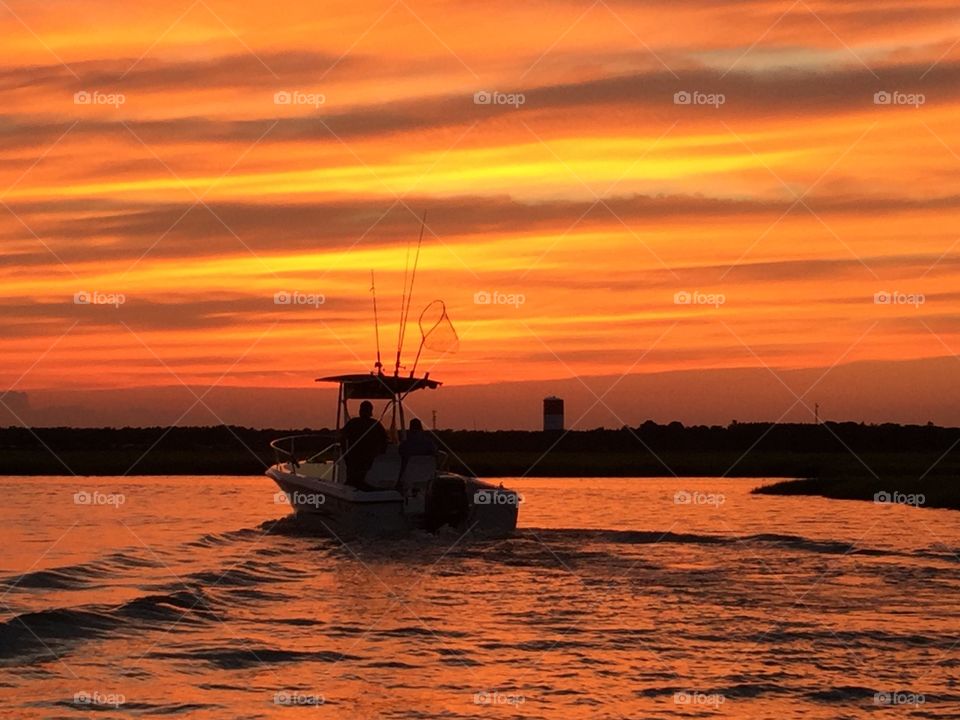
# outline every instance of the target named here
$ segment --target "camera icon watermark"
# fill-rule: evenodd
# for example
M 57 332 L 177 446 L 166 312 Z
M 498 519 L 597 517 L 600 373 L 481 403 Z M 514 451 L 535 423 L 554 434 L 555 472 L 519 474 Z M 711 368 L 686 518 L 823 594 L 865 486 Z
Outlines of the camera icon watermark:
M 279 690 L 274 693 L 273 699 L 273 703 L 279 706 L 294 707 L 313 707 L 325 705 L 325 696 L 321 694 L 302 693 L 296 690 Z
M 479 505 L 519 505 L 524 503 L 524 496 L 520 493 L 510 491 L 495 489 L 482 489 L 475 492 L 473 498 L 474 504 Z
M 673 699 L 675 705 L 705 707 L 717 709 L 726 702 L 725 696 L 718 693 L 706 693 L 698 691 L 679 691 L 674 693 Z
M 919 507 L 925 504 L 925 495 L 920 493 L 912 494 L 907 494 L 896 491 L 892 492 L 884 491 L 879 491 L 874 496 L 874 503 L 880 505 L 906 505 L 914 507 Z
M 918 707 L 925 704 L 925 696 L 919 693 L 901 692 L 878 692 L 874 694 L 873 703 L 877 706 L 909 706 Z
M 525 95 L 522 93 L 513 93 L 493 92 L 481 90 L 473 93 L 473 100 L 476 105 L 502 105 L 511 106 L 517 108 L 525 104 Z
M 124 504 L 126 499 L 124 494 L 120 493 L 105 493 L 98 491 L 91 492 L 84 490 L 75 492 L 73 496 L 73 501 L 75 505 L 91 506 L 110 506 L 117 508 Z
M 673 102 L 675 105 L 690 106 L 709 106 L 717 109 L 726 103 L 726 98 L 724 94 L 720 93 L 705 93 L 697 90 L 691 91 L 682 90 L 673 94 Z
M 279 491 L 274 494 L 274 504 L 290 505 L 294 507 L 300 507 L 309 506 L 315 508 L 325 504 L 325 495 L 321 493 L 307 493 L 296 491 L 289 493 Z
M 320 293 L 306 293 L 298 291 L 279 291 L 274 294 L 274 304 L 281 306 L 301 306 L 317 308 L 326 303 L 326 296 Z
M 74 704 L 80 705 L 117 708 L 126 703 L 126 697 L 120 693 L 104 693 L 97 691 L 82 691 L 74 693 L 73 700 Z
M 917 309 L 926 302 L 925 294 L 919 293 L 908 293 L 897 291 L 879 291 L 873 294 L 874 304 L 878 305 L 895 306 L 912 306 Z
M 717 309 L 726 303 L 726 296 L 721 293 L 705 293 L 698 290 L 694 291 L 679 291 L 673 294 L 673 302 L 677 305 L 697 305 L 712 306 Z
M 524 294 L 520 293 L 506 293 L 494 290 L 495 291 L 478 291 L 474 293 L 473 298 L 474 303 L 478 305 L 511 305 L 517 309 L 526 302 L 526 298 Z
M 674 505 L 710 506 L 718 508 L 725 503 L 725 495 L 718 493 L 707 493 L 696 491 L 677 490 L 673 495 Z
M 485 690 L 473 693 L 473 701 L 475 705 L 512 706 L 521 706 L 526 700 L 524 695 L 517 693 L 506 693 L 496 690 Z
M 122 293 L 108 293 L 97 291 L 78 291 L 73 294 L 73 303 L 76 305 L 107 305 L 116 308 L 126 303 L 126 296 Z
M 126 102 L 126 96 L 122 93 L 105 93 L 97 90 L 93 91 L 82 90 L 73 94 L 73 102 L 75 105 L 92 106 L 111 106 L 117 109 Z
M 883 106 L 908 106 L 918 108 L 926 103 L 926 98 L 924 94 L 920 93 L 907 93 L 899 91 L 877 91 L 873 97 L 873 104 Z
M 322 105 L 326 104 L 326 97 L 323 93 L 305 92 L 296 90 L 292 91 L 281 90 L 274 93 L 273 99 L 275 105 L 288 106 L 311 106 L 317 109 Z

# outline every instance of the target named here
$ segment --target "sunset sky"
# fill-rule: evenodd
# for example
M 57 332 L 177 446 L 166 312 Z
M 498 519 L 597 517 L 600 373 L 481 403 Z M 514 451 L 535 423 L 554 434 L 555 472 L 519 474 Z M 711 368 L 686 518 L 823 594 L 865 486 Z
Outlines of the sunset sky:
M 851 419 L 915 421 L 910 386 L 877 382 L 921 363 L 928 393 L 950 399 L 960 371 L 960 123 L 960 9 L 946 0 L 551 2 L 325 2 L 191 0 L 135 3 L 0 0 L 0 305 L 0 389 L 35 406 L 80 391 L 122 406 L 123 390 L 177 387 L 233 389 L 306 388 L 320 375 L 370 370 L 375 354 L 369 271 L 375 270 L 385 358 L 394 354 L 407 249 L 428 214 L 411 313 L 442 297 L 460 336 L 459 351 L 443 358 L 428 350 L 420 365 L 454 388 L 503 381 L 525 383 L 604 378 L 600 392 L 622 376 L 687 371 L 703 382 L 725 384 L 721 370 L 754 370 L 769 381 L 781 376 L 817 378 L 847 364 L 849 382 L 879 389 L 881 404 L 844 407 Z M 751 393 L 742 412 L 779 419 Z M 697 421 L 696 402 L 686 397 L 674 415 Z M 412 321 L 405 354 L 412 360 L 420 335 Z M 936 422 L 960 424 L 960 409 L 935 415 Z M 291 293 L 304 303 L 276 304 L 276 293 Z

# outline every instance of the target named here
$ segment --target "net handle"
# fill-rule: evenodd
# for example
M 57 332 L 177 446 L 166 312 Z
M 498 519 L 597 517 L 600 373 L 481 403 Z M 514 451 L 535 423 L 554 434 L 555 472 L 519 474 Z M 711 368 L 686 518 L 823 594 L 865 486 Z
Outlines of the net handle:
M 416 368 L 427 338 L 441 323 L 446 316 L 447 318 L 445 303 L 439 299 L 435 299 L 426 306 L 420 314 L 417 322 L 421 332 L 421 339 L 411 372 L 411 376 L 415 374 Z M 439 318 L 428 331 L 424 332 L 423 325 L 423 317 L 431 307 L 439 302 L 442 309 Z

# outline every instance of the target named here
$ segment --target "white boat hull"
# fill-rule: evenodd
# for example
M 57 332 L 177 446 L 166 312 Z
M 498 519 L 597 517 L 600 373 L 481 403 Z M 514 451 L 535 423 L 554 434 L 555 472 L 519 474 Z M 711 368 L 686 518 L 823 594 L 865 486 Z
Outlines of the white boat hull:
M 288 503 L 297 516 L 336 533 L 361 534 L 396 534 L 418 529 L 434 530 L 444 524 L 458 530 L 498 536 L 507 535 L 515 531 L 520 497 L 516 492 L 492 485 L 476 478 L 443 472 L 437 474 L 433 484 L 446 490 L 442 493 L 421 492 L 406 499 L 398 490 L 363 491 L 332 480 L 336 473 L 331 462 L 328 472 L 323 466 L 313 466 L 308 476 L 298 464 L 282 463 L 270 467 L 266 473 L 280 488 L 276 501 Z

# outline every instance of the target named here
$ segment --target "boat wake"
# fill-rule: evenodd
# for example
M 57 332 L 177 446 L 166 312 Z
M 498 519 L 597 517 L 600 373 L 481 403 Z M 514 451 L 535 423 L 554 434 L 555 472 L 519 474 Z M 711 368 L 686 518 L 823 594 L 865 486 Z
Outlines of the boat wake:
M 187 626 L 198 623 L 215 621 L 216 617 L 205 594 L 199 589 L 191 590 L 184 589 L 168 594 L 145 595 L 113 607 L 98 605 L 78 607 L 63 607 L 16 614 L 0 623 L 0 660 L 20 659 L 68 649 L 70 644 L 77 641 L 162 628 L 173 622 Z
M 430 578 L 466 582 L 475 577 L 510 575 L 503 570 L 534 573 L 541 579 L 570 577 L 587 591 L 601 591 L 632 582 L 641 573 L 645 584 L 672 592 L 722 592 L 732 579 L 763 570 L 765 552 L 774 564 L 788 555 L 881 558 L 880 562 L 859 569 L 879 581 L 928 582 L 938 571 L 917 558 L 956 563 L 958 559 L 946 548 L 901 552 L 788 534 L 700 534 L 644 530 L 525 528 L 506 539 L 473 538 L 469 532 L 416 533 L 393 540 L 321 536 L 293 516 L 243 529 L 205 535 L 170 548 L 165 556 L 174 564 L 190 562 L 190 572 L 168 573 L 160 560 L 126 549 L 83 564 L 27 572 L 0 580 L 0 588 L 10 594 L 10 606 L 21 608 L 0 621 L 0 665 L 70 653 L 79 642 L 131 637 L 213 626 L 241 614 L 258 617 L 257 625 L 321 634 L 328 639 L 360 637 L 369 627 L 330 625 L 307 610 L 298 616 L 265 612 L 262 608 L 287 606 L 304 596 L 303 582 L 336 568 L 348 577 L 399 573 L 414 587 Z M 258 643 L 234 645 L 228 639 L 218 646 L 198 644 L 153 650 L 147 657 L 161 660 L 193 662 L 224 669 L 244 668 L 260 662 L 334 662 L 339 655 L 331 649 L 275 649 Z M 949 638 L 905 633 L 779 627 L 755 639 L 783 643 L 842 642 L 875 646 L 946 648 Z M 37 590 L 52 592 L 58 603 L 112 583 L 143 593 L 118 604 L 91 603 L 36 609 Z M 545 620 L 537 615 L 522 619 L 526 623 L 560 627 L 571 621 L 558 611 Z M 428 631 L 414 625 L 392 628 L 384 638 Z M 438 605 L 456 605 L 456 594 L 433 596 Z M 145 568 L 155 568 L 164 582 L 142 580 Z M 535 646 L 518 645 L 507 650 L 533 653 Z M 688 564 L 690 553 L 680 548 L 692 549 L 698 561 Z M 618 641 L 615 633 L 604 640 L 616 646 Z M 572 631 L 568 640 L 579 643 Z

